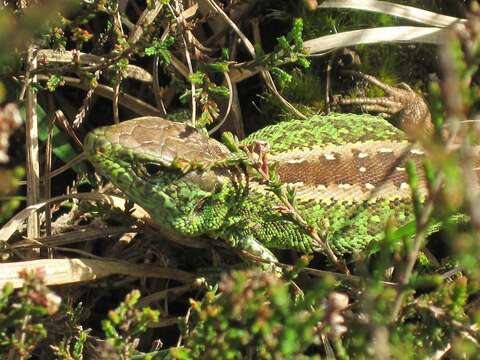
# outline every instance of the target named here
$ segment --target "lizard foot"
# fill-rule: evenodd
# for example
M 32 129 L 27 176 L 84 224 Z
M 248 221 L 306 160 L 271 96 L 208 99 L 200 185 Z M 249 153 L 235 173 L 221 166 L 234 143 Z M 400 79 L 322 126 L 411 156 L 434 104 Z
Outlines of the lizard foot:
M 395 87 L 385 84 L 373 76 L 356 71 L 349 70 L 342 73 L 363 79 L 383 90 L 386 96 L 375 98 L 355 98 L 351 99 L 347 98 L 339 99 L 335 100 L 336 105 L 346 106 L 351 105 L 359 105 L 361 110 L 365 112 L 372 112 L 380 114 L 384 114 L 389 117 L 392 123 L 404 131 L 413 138 L 430 134 L 433 128 L 430 111 L 423 97 L 417 93 L 406 83 L 402 83 Z

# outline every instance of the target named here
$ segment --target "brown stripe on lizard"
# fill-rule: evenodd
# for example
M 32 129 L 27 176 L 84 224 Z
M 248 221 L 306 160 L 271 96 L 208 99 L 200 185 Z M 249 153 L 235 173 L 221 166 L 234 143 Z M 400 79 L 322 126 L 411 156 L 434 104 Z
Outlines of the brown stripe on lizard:
M 344 189 L 355 187 L 365 192 L 370 192 L 379 186 L 393 190 L 407 187 L 408 179 L 405 169 L 405 163 L 407 159 L 413 160 L 420 169 L 424 151 L 406 142 L 385 142 L 379 141 L 354 144 L 332 145 L 307 151 L 295 151 L 272 156 L 271 161 L 277 163 L 278 171 L 281 180 L 286 183 L 301 183 L 305 186 L 317 188 L 339 186 Z

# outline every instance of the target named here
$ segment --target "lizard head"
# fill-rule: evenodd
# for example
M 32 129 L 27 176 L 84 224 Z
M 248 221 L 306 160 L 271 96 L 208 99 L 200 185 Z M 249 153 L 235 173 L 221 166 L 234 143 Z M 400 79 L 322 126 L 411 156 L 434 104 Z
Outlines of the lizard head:
M 228 157 L 230 153 L 226 147 L 191 126 L 154 117 L 142 117 L 110 126 L 98 128 L 88 134 L 84 142 L 84 149 L 86 156 L 100 174 L 108 179 L 131 199 L 148 211 L 156 222 L 185 235 L 195 236 L 220 228 L 228 210 L 228 194 L 225 185 L 227 181 L 227 170 L 210 166 Z M 179 163 L 199 165 L 188 170 L 178 167 Z

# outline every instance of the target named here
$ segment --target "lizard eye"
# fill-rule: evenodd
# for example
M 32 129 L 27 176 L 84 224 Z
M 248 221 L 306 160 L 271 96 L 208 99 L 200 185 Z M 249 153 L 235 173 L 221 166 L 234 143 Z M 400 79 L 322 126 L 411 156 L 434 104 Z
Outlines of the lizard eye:
M 154 163 L 148 163 L 144 164 L 144 166 L 145 174 L 151 177 L 155 177 L 159 175 L 165 170 L 164 166 Z
M 163 175 L 169 174 L 172 175 L 179 175 L 178 171 L 162 164 L 151 162 L 145 162 L 137 165 L 135 168 L 137 175 L 141 177 L 146 179 L 157 178 Z

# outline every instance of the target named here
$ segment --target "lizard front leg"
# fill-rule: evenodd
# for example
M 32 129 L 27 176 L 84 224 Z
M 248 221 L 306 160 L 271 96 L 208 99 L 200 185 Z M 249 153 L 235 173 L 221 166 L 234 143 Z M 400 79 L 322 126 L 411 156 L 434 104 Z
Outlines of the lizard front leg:
M 230 245 L 235 249 L 239 250 L 242 258 L 250 262 L 255 262 L 262 270 L 275 273 L 281 275 L 283 270 L 275 265 L 278 261 L 275 255 L 271 251 L 252 235 L 248 235 L 240 236 L 232 234 L 226 238 L 228 244 Z M 256 261 L 257 257 L 261 261 Z

